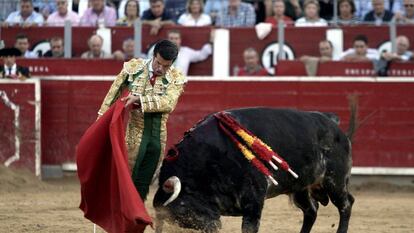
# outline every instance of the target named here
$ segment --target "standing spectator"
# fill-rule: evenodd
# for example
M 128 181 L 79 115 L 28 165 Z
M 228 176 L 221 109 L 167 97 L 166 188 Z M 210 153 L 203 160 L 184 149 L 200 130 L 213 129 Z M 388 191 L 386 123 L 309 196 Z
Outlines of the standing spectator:
M 251 4 L 241 2 L 241 0 L 229 0 L 228 5 L 224 10 L 219 13 L 216 19 L 216 26 L 223 27 L 250 27 L 255 25 L 256 17 L 255 12 Z
M 217 15 L 224 9 L 228 6 L 228 0 L 206 0 L 206 3 L 204 9 L 204 13 L 208 14 L 211 17 L 213 26 L 215 24 Z
M 0 57 L 3 58 L 3 64 L 0 68 L 0 79 L 10 78 L 11 79 L 16 79 L 25 80 L 25 79 L 30 77 L 29 69 L 25 67 L 20 66 L 16 64 L 16 57 L 21 56 L 21 52 L 18 49 L 14 48 L 4 48 L 0 50 Z
M 395 18 L 398 23 L 407 24 L 414 24 L 414 0 L 404 0 L 404 12 L 398 12 L 395 14 Z
M 385 52 L 381 54 L 382 58 L 388 61 L 400 61 L 405 62 L 409 61 L 413 58 L 413 54 L 410 50 L 409 52 L 410 44 L 409 38 L 403 35 L 401 35 L 396 38 L 396 46 L 397 50 L 396 53 L 389 52 Z
M 113 53 L 113 58 L 117 60 L 126 61 L 128 61 L 135 57 L 134 54 L 135 43 L 133 38 L 128 38 L 123 41 L 122 50 L 118 50 Z M 141 53 L 138 57 L 141 58 L 146 59 L 146 55 Z
M 340 56 L 340 60 L 347 61 L 355 62 L 368 61 L 378 60 L 379 59 L 379 55 L 378 50 L 369 48 L 368 45 L 368 40 L 366 36 L 364 35 L 358 35 L 354 38 L 353 43 L 353 48 L 351 48 L 347 50 Z
M 178 22 L 179 25 L 188 26 L 208 26 L 212 24 L 211 19 L 209 15 L 204 13 L 203 11 L 204 5 L 202 0 L 188 0 L 186 8 L 187 12 L 183 14 L 179 17 Z
M 319 12 L 320 8 L 319 4 L 317 0 L 305 0 L 304 4 L 304 8 L 305 16 L 300 18 L 296 20 L 295 25 L 295 26 L 302 27 L 313 27 L 328 26 L 327 21 L 324 19 L 319 17 Z
M 171 25 L 175 24 L 173 20 L 173 18 L 165 9 L 164 1 L 162 0 L 150 0 L 150 9 L 146 10 L 144 13 L 142 17 L 143 23 L 151 26 L 150 35 L 157 35 L 160 29 L 165 25 Z
M 285 24 L 285 26 L 293 25 L 293 20 L 289 17 L 285 15 L 284 14 L 284 13 L 286 9 L 284 0 L 276 0 L 274 1 L 273 2 L 273 15 L 266 18 L 265 22 L 267 23 L 271 23 L 274 26 L 278 26 L 278 22 L 282 20 Z
M 110 7 L 106 6 L 104 0 L 91 0 L 91 7 L 88 8 L 83 15 L 80 20 L 80 25 L 83 26 L 91 26 L 93 27 L 101 25 L 99 24 L 103 24 L 106 26 L 114 26 L 116 23 L 116 13 L 115 9 Z
M 339 0 L 338 3 L 338 25 L 348 25 L 357 24 L 359 20 L 358 19 L 355 15 L 355 11 L 356 11 L 354 2 L 352 1 L 354 0 Z
M 372 0 L 373 10 L 372 10 L 366 14 L 364 18 L 364 22 L 375 22 L 375 25 L 380 25 L 384 22 L 390 22 L 393 17 L 393 13 L 390 11 L 385 9 L 384 2 L 384 0 Z
M 185 11 L 187 3 L 187 0 L 165 0 L 165 6 L 166 10 L 173 18 L 174 22 L 176 22 L 179 16 L 183 14 Z
M 20 10 L 18 11 L 12 12 L 7 18 L 3 25 L 4 26 L 8 26 L 19 25 L 23 27 L 37 26 L 43 24 L 44 20 L 42 15 L 34 11 L 32 0 L 21 0 L 20 3 Z
M 179 30 L 172 30 L 168 32 L 168 40 L 169 40 L 176 44 L 179 50 L 178 56 L 174 64 L 175 67 L 179 70 L 186 76 L 188 72 L 190 64 L 193 63 L 203 61 L 207 59 L 212 53 L 212 43 L 214 39 L 214 35 L 213 31 L 210 37 L 210 42 L 204 45 L 201 50 L 195 50 L 191 48 L 185 46 L 181 46 L 181 34 Z
M 33 52 L 29 51 L 30 44 L 29 39 L 25 34 L 18 34 L 16 37 L 14 47 L 18 49 L 21 53 L 21 56 L 25 58 L 36 58 L 39 56 Z
M 127 26 L 131 26 L 134 24 L 135 20 L 139 19 L 140 15 L 140 6 L 138 0 L 128 0 L 125 5 L 124 10 L 124 14 L 125 16 L 119 19 L 118 18 L 117 24 L 120 25 Z
M 68 9 L 68 1 L 66 0 L 56 0 L 57 10 L 57 11 L 51 14 L 46 21 L 47 25 L 52 26 L 64 26 L 66 20 L 68 20 L 71 22 L 72 26 L 76 26 L 79 24 L 80 18 L 77 13 L 73 12 L 73 11 Z
M 268 76 L 266 69 L 262 67 L 259 63 L 259 57 L 258 53 L 254 48 L 250 47 L 246 49 L 245 49 L 243 53 L 243 57 L 245 65 L 240 69 L 237 71 L 236 76 Z
M 90 59 L 108 58 L 112 58 L 111 54 L 107 54 L 106 52 L 102 50 L 103 43 L 103 39 L 101 36 L 97 35 L 92 35 L 88 41 L 88 43 L 89 51 L 84 52 L 81 56 L 81 58 Z
M 62 38 L 60 37 L 52 37 L 49 41 L 50 47 L 51 49 L 44 54 L 43 57 L 58 58 L 63 58 L 64 56 L 64 43 Z

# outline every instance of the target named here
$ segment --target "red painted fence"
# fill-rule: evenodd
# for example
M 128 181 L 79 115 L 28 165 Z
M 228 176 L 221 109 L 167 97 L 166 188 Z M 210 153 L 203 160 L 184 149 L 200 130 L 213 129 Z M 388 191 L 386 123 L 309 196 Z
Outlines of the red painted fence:
M 321 79 L 309 79 L 305 81 L 282 78 L 275 80 L 268 78 L 256 78 L 258 79 L 217 80 L 190 80 L 183 95 L 169 121 L 169 146 L 177 142 L 186 130 L 207 114 L 229 108 L 256 106 L 265 106 L 334 112 L 340 116 L 343 128 L 347 128 L 349 117 L 348 103 L 347 96 L 354 93 L 359 95 L 360 119 L 373 114 L 361 127 L 357 132 L 354 145 L 354 166 L 395 167 L 414 167 L 414 117 L 414 82 L 391 79 L 377 79 L 367 78 L 338 80 L 334 82 Z M 42 158 L 43 164 L 59 164 L 74 160 L 75 147 L 80 137 L 85 130 L 96 118 L 96 113 L 105 94 L 110 85 L 111 81 L 93 81 L 86 79 L 82 80 L 57 80 L 49 79 L 41 81 L 42 93 Z

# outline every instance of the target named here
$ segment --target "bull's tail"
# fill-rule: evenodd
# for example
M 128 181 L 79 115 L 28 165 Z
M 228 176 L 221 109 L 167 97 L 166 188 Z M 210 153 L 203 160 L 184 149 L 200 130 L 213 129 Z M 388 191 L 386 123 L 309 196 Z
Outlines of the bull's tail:
M 346 134 L 351 142 L 353 141 L 353 137 L 357 130 L 359 126 L 358 119 L 358 96 L 357 94 L 353 94 L 349 96 L 348 96 L 350 111 L 351 115 L 350 116 L 349 126 Z

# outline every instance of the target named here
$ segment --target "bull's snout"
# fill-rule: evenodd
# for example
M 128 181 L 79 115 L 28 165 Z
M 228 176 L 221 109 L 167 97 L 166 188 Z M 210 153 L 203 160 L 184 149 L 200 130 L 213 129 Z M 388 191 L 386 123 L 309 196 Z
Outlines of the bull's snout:
M 178 196 L 181 190 L 181 183 L 179 178 L 175 176 L 172 176 L 165 181 L 162 188 L 167 193 L 172 193 L 171 197 L 165 202 L 164 202 L 163 206 L 167 206 L 167 205 L 175 200 Z

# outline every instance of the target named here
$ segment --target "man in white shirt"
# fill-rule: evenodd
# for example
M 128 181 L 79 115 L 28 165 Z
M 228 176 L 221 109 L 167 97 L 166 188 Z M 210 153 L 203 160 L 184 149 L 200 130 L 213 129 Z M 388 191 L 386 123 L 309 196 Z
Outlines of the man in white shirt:
M 214 37 L 214 32 L 211 33 L 209 43 L 207 43 L 199 50 L 195 50 L 191 48 L 185 46 L 181 46 L 181 31 L 173 29 L 169 31 L 167 35 L 168 40 L 172 41 L 178 46 L 179 50 L 178 56 L 174 64 L 174 66 L 180 70 L 187 77 L 188 70 L 191 63 L 203 61 L 207 59 L 212 53 L 212 44 Z
M 29 50 L 30 45 L 29 40 L 29 38 L 24 34 L 18 34 L 16 37 L 15 43 L 14 47 L 21 51 L 21 55 L 22 57 L 27 58 L 37 58 L 38 56 L 37 54 Z
M 43 16 L 40 14 L 34 11 L 32 0 L 21 0 L 20 3 L 20 11 L 17 11 L 10 13 L 6 20 L 3 24 L 3 26 L 7 26 L 20 25 L 24 27 L 37 26 L 42 25 L 44 21 Z
M 380 57 L 380 55 L 377 49 L 368 48 L 368 40 L 366 36 L 364 35 L 357 35 L 354 39 L 353 44 L 353 48 L 351 48 L 347 50 L 340 56 L 340 60 L 345 61 L 357 62 L 378 60 Z
M 413 53 L 409 50 L 410 46 L 410 42 L 407 36 L 403 35 L 401 35 L 396 38 L 396 46 L 397 50 L 395 53 L 389 52 L 383 52 L 381 55 L 382 58 L 388 61 L 396 61 L 405 62 L 409 61 L 413 57 Z

